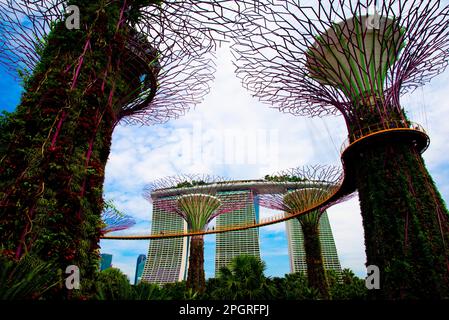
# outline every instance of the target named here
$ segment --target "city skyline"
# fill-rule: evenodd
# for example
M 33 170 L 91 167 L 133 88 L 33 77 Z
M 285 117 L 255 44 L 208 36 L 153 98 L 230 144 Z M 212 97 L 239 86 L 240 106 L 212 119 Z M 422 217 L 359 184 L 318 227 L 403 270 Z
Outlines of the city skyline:
M 229 233 L 241 233 L 227 239 L 226 238 L 227 233 L 215 234 L 220 238 L 219 242 L 225 251 L 221 254 L 219 249 L 215 249 L 215 275 L 209 275 L 209 277 L 217 277 L 218 273 L 217 266 L 221 267 L 225 265 L 223 253 L 233 257 L 226 259 L 227 263 L 234 257 L 238 255 L 237 253 L 254 255 L 260 257 L 259 241 L 258 232 L 256 232 L 256 239 L 252 239 L 253 234 L 241 234 L 253 230 L 259 230 L 255 228 L 242 231 L 235 231 Z M 290 269 L 289 273 L 300 272 L 307 273 L 305 261 L 305 254 L 302 241 L 303 239 L 301 227 L 296 219 L 291 219 L 286 224 L 286 234 L 288 245 L 288 252 Z M 326 212 L 325 211 L 320 219 L 320 236 L 322 243 L 323 260 L 327 270 L 332 270 L 340 274 L 341 270 L 338 254 L 336 250 L 332 232 Z M 249 250 L 245 246 L 244 253 L 238 252 L 241 247 L 225 250 L 227 247 L 231 246 L 236 237 L 242 238 L 245 243 L 251 240 L 257 240 L 256 248 Z M 221 220 L 229 218 L 225 220 L 216 224 L 223 226 L 230 221 L 242 219 L 241 214 L 232 212 L 230 214 L 220 216 Z M 137 260 L 136 269 L 134 277 L 134 284 L 138 284 L 138 268 L 142 256 L 145 264 L 146 254 L 139 254 Z M 149 245 L 148 254 L 153 254 L 158 245 L 152 247 Z M 239 211 L 257 212 L 257 210 L 253 210 L 254 206 Z M 151 240 L 160 243 L 169 241 L 172 239 L 161 239 L 157 240 Z M 186 269 L 187 265 L 184 264 L 184 279 L 187 274 Z M 226 199 L 226 194 L 220 194 L 221 198 Z M 178 253 L 173 253 L 170 258 L 173 259 Z M 159 232 L 160 226 L 152 231 Z M 164 226 L 170 225 L 165 221 Z M 151 280 L 147 273 L 147 280 Z M 187 261 L 186 257 L 181 260 Z M 108 254 L 104 252 L 103 256 Z M 231 217 L 233 213 L 235 217 Z

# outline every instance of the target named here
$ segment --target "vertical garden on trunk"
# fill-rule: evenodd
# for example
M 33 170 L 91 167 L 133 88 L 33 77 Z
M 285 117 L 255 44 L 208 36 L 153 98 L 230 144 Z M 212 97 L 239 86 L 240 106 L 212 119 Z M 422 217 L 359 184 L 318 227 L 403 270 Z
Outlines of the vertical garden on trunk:
M 80 267 L 82 279 L 91 279 L 98 266 L 98 245 L 101 229 L 101 219 L 104 170 L 110 151 L 112 132 L 117 120 L 116 115 L 117 106 L 115 96 L 125 93 L 127 89 L 122 63 L 126 60 L 125 40 L 130 29 L 120 27 L 120 16 L 123 6 L 122 0 L 107 4 L 103 1 L 69 1 L 82 7 L 81 25 L 88 26 L 85 30 L 68 30 L 63 21 L 52 23 L 52 29 L 42 43 L 41 59 L 25 83 L 24 92 L 17 110 L 2 120 L 0 131 L 1 149 L 0 190 L 0 230 L 3 253 L 16 260 L 28 252 L 36 253 L 42 260 L 55 262 L 62 271 L 69 265 L 76 265 Z M 115 52 L 109 56 L 104 52 Z M 101 76 L 107 71 L 107 77 Z
M 326 276 L 326 271 L 325 271 L 319 234 L 319 221 L 321 216 L 321 212 L 311 212 L 311 213 L 298 217 L 298 219 L 301 225 L 304 237 L 304 248 L 306 255 L 307 274 L 308 282 L 310 286 L 317 289 L 323 299 L 330 299 L 329 286 Z
M 446 207 L 431 177 L 426 168 L 420 152 L 412 142 L 401 139 L 381 140 L 362 145 L 348 153 L 348 161 L 353 167 L 356 185 L 358 189 L 366 241 L 367 265 L 376 265 L 382 270 L 381 277 L 382 290 L 377 290 L 373 293 L 380 298 L 387 299 L 403 298 L 408 299 L 419 299 L 438 298 L 448 296 L 449 285 L 447 275 L 449 265 L 448 256 L 448 246 L 449 242 Z

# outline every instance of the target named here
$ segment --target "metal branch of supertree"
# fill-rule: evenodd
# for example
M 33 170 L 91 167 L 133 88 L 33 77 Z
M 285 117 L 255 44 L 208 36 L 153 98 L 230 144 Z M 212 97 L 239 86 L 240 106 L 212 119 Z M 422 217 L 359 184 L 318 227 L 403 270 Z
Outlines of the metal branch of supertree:
M 123 214 L 119 212 L 114 208 L 110 208 L 103 211 L 102 214 L 102 219 L 105 226 L 102 229 L 102 233 L 105 234 L 116 231 L 124 230 L 129 228 L 136 224 L 136 222 L 133 217 Z
M 353 194 L 343 196 L 331 202 L 326 201 L 333 196 L 340 188 L 344 178 L 343 170 L 335 166 L 316 165 L 314 166 L 305 166 L 282 171 L 266 177 L 267 179 L 288 185 L 282 193 L 274 193 L 262 194 L 258 196 L 260 205 L 267 208 L 282 211 L 289 214 L 295 214 L 306 211 L 311 208 L 316 207 L 322 212 L 334 205 L 338 203 L 343 202 L 351 198 Z M 326 204 L 319 206 L 322 203 Z
M 377 122 L 384 122 L 393 113 L 400 114 L 400 97 L 423 85 L 446 69 L 449 57 L 449 5 L 443 5 L 441 1 L 413 0 L 367 0 L 363 1 L 337 0 L 324 1 L 260 0 L 257 6 L 247 6 L 240 16 L 234 35 L 235 42 L 232 47 L 238 76 L 242 79 L 243 85 L 262 101 L 272 104 L 282 111 L 296 115 L 321 116 L 341 112 L 348 124 L 358 124 L 366 120 L 366 109 L 377 111 L 380 118 Z
M 132 29 L 125 44 L 131 53 L 124 71 L 130 81 L 131 93 L 121 99 L 120 109 L 116 111 L 117 122 L 149 124 L 162 123 L 170 119 L 179 117 L 192 107 L 199 103 L 209 91 L 209 86 L 214 77 L 215 67 L 213 60 L 213 51 L 220 42 L 219 38 L 225 34 L 227 24 L 219 17 L 223 12 L 236 12 L 240 9 L 227 0 L 201 1 L 186 0 L 178 1 L 167 0 L 155 5 L 155 1 L 128 1 L 121 0 L 123 4 L 123 21 L 119 22 L 118 27 Z M 38 64 L 47 38 L 56 22 L 63 21 L 68 14 L 64 11 L 67 5 L 76 4 L 81 1 L 45 0 L 5 0 L 0 2 L 0 66 L 16 76 L 30 75 Z M 127 14 L 135 9 L 137 5 L 139 19 L 134 19 Z M 75 72 L 78 60 L 68 67 L 67 72 Z M 81 25 L 81 29 L 88 29 L 89 25 Z M 81 16 L 83 11 L 80 5 Z

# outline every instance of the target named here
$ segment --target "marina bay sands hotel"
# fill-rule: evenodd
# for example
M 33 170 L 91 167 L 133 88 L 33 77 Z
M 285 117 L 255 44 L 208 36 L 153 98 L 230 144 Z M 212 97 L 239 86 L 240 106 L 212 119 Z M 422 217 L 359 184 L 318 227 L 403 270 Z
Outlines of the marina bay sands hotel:
M 150 240 L 148 255 L 141 280 L 151 283 L 163 284 L 186 280 L 189 260 L 189 237 L 158 239 Z M 242 205 L 236 210 L 220 215 L 216 219 L 216 227 L 233 226 L 260 220 L 260 215 L 258 195 L 273 192 L 273 188 L 276 188 L 276 183 L 263 180 L 252 180 L 250 181 L 236 181 L 231 184 L 227 184 L 217 188 L 216 196 L 224 203 L 239 201 Z M 258 228 L 235 231 L 216 234 L 215 271 L 216 277 L 221 267 L 225 266 L 236 256 L 244 254 L 260 257 L 259 234 Z M 152 234 L 158 234 L 168 231 L 187 231 L 187 224 L 182 218 L 173 213 L 167 212 L 161 201 L 173 195 L 173 190 L 165 188 L 163 192 L 158 191 L 157 199 L 153 199 Z M 291 272 L 307 272 L 302 230 L 297 219 L 291 219 L 286 222 L 286 228 Z M 333 270 L 340 274 L 341 268 L 328 218 L 326 212 L 322 216 L 320 222 L 320 237 L 325 268 L 329 270 Z

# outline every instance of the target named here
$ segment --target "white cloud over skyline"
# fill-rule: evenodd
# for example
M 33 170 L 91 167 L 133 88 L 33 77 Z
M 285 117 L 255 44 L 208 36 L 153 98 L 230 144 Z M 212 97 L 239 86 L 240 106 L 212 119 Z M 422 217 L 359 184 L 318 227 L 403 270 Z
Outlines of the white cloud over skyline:
M 205 173 L 224 176 L 233 179 L 256 179 L 281 170 L 305 165 L 324 164 L 340 165 L 340 147 L 346 136 L 346 127 L 342 118 L 333 116 L 312 119 L 284 114 L 259 102 L 243 89 L 235 75 L 228 48 L 224 47 L 217 53 L 217 68 L 216 79 L 206 100 L 183 117 L 165 124 L 148 127 L 117 127 L 114 133 L 111 155 L 106 169 L 105 198 L 115 200 L 118 208 L 135 217 L 139 224 L 124 233 L 150 233 L 151 217 L 151 204 L 142 198 L 142 190 L 146 184 L 161 177 L 185 173 Z M 431 172 L 445 199 L 449 199 L 448 161 L 449 153 L 445 152 L 449 127 L 445 124 L 446 118 L 445 114 L 449 75 L 447 71 L 431 84 L 402 101 L 412 120 L 422 124 L 428 129 L 432 142 L 424 157 Z M 328 213 L 342 267 L 351 269 L 361 276 L 365 273 L 365 259 L 363 229 L 358 201 L 357 197 L 329 209 Z M 288 256 L 284 223 L 260 229 L 261 254 L 267 265 L 267 276 L 281 276 L 289 271 Z M 102 252 L 113 253 L 113 264 L 121 269 L 133 279 L 136 260 L 140 253 L 147 253 L 148 241 L 123 241 L 117 246 L 114 241 L 101 240 Z M 206 276 L 214 276 L 214 236 L 207 236 L 205 250 Z M 262 215 L 271 213 L 262 211 Z

